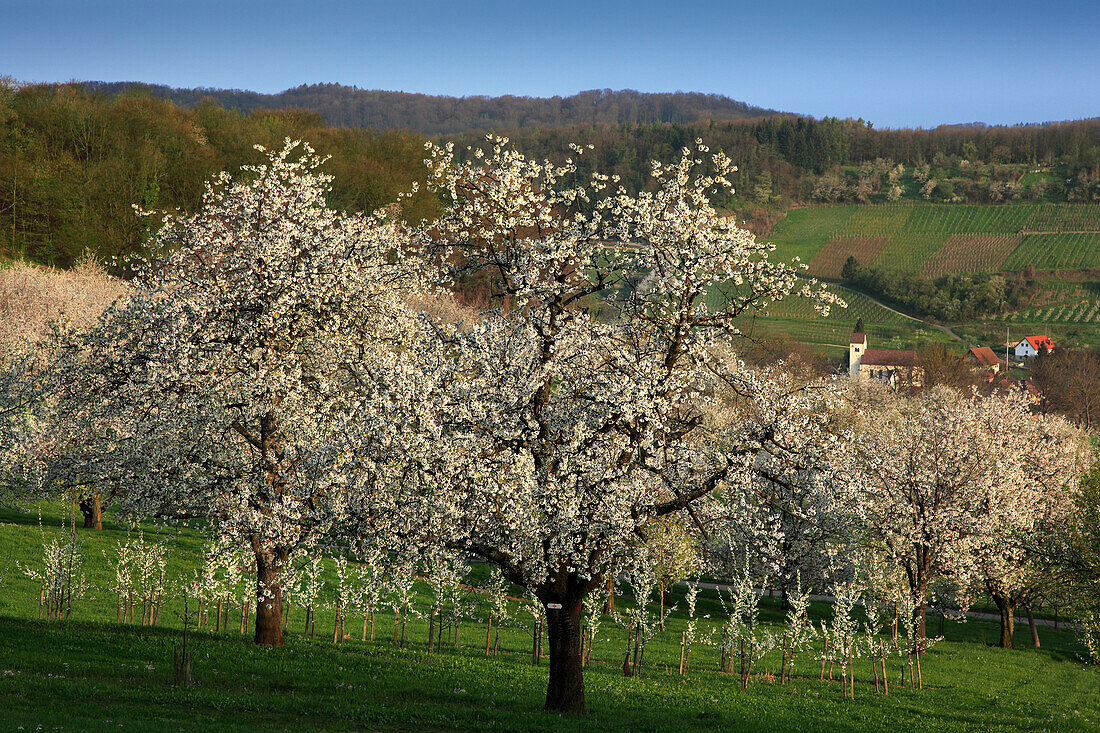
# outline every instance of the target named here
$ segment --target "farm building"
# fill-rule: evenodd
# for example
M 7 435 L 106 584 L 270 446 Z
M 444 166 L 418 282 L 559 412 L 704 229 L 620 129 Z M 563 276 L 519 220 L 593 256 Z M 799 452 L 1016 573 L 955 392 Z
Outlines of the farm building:
M 923 371 L 918 365 L 918 357 L 914 350 L 900 350 L 868 349 L 866 333 L 858 331 L 851 333 L 849 356 L 849 374 L 851 379 L 862 381 L 872 379 L 885 383 L 894 388 L 905 386 L 921 386 Z
M 1016 344 L 1014 351 L 1015 356 L 1022 358 L 1032 357 L 1037 356 L 1044 349 L 1049 352 L 1053 350 L 1055 346 L 1049 337 L 1045 335 L 1027 337 Z
M 969 349 L 966 357 L 972 368 L 978 371 L 983 371 L 988 370 L 995 373 L 1000 369 L 1001 362 L 991 347 L 986 346 L 982 347 L 973 347 Z

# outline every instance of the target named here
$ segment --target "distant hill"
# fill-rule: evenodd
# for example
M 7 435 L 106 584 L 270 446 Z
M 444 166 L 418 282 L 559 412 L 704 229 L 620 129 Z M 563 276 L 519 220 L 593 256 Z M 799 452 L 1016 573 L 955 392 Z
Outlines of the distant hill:
M 226 108 L 247 112 L 259 109 L 302 108 L 320 113 L 328 125 L 416 131 L 430 135 L 448 135 L 472 130 L 534 128 L 557 128 L 576 125 L 629 123 L 634 124 L 665 123 L 687 124 L 711 120 L 727 121 L 771 116 L 779 111 L 754 106 L 719 95 L 698 93 L 643 93 L 632 90 L 590 90 L 566 97 L 486 96 L 455 97 L 363 89 L 335 84 L 303 85 L 274 95 L 249 91 L 202 88 L 181 89 L 135 82 L 111 82 L 91 81 L 84 84 L 91 90 L 115 95 L 136 89 L 189 109 L 209 98 Z

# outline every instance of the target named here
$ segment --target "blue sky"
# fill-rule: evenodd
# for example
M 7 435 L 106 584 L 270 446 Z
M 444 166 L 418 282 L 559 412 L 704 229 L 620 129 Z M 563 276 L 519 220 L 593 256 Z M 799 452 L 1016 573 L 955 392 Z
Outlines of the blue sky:
M 565 95 L 593 88 L 712 92 L 762 106 L 822 116 L 863 117 L 882 127 L 921 126 L 960 122 L 1018 123 L 1100 116 L 1100 1 L 996 2 L 847 2 L 840 0 L 753 2 L 632 1 L 452 2 L 301 2 L 297 0 L 163 2 L 159 0 L 0 0 L 0 73 L 20 81 L 135 80 L 186 87 L 203 86 L 274 92 L 304 83 L 335 82 L 366 88 L 457 95 Z

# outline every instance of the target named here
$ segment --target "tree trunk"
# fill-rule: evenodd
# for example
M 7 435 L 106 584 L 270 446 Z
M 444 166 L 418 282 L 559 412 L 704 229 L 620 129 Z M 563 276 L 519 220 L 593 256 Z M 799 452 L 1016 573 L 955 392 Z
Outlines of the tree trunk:
M 612 574 L 607 580 L 606 593 L 607 591 L 603 612 L 606 615 L 613 615 L 615 611 L 614 590 L 615 578 Z
M 83 499 L 79 502 L 79 506 L 84 518 L 84 523 L 83 527 L 87 529 L 102 530 L 102 507 L 100 498 L 98 492 L 94 492 L 92 495 Z
M 915 630 L 915 636 L 913 653 L 918 655 L 924 653 L 926 634 L 926 617 L 927 603 L 923 600 L 915 606 L 913 612 L 913 618 Z M 924 598 L 923 592 L 921 597 Z
M 549 646 L 550 669 L 545 709 L 570 713 L 582 713 L 586 711 L 582 663 L 580 649 L 582 598 L 563 599 L 558 608 L 547 607 L 547 627 Z
M 993 598 L 1000 612 L 1000 647 L 1007 649 L 1013 649 L 1014 616 L 1014 605 L 1010 599 L 1006 597 L 993 594 Z
M 1034 648 L 1040 648 L 1040 642 L 1037 630 L 1037 625 L 1033 615 L 1033 611 L 1031 603 L 1027 603 L 1024 605 L 1031 633 L 1033 645 Z
M 658 586 L 659 608 L 659 628 L 663 631 L 665 627 L 664 621 L 665 615 L 664 616 L 665 598 L 665 591 L 663 583 L 659 583 Z
M 280 579 L 279 574 L 282 563 L 285 559 L 285 553 L 261 547 L 258 539 L 254 537 L 251 542 L 256 555 L 257 571 L 257 596 L 254 644 L 271 646 L 285 646 L 282 625 L 282 603 Z

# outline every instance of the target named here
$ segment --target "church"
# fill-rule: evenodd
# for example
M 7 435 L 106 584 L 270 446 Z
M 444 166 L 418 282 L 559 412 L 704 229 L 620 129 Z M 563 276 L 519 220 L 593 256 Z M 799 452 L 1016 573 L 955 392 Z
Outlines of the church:
M 862 330 L 858 329 L 851 334 L 849 349 L 849 377 L 855 381 L 872 380 L 880 381 L 896 389 L 902 387 L 921 387 L 923 379 L 923 371 L 919 365 L 916 351 L 910 350 L 869 349 L 866 335 Z

